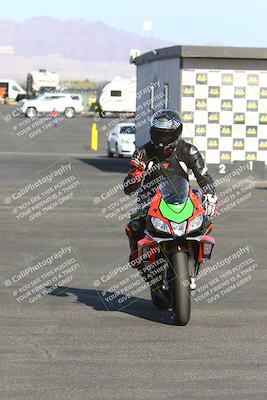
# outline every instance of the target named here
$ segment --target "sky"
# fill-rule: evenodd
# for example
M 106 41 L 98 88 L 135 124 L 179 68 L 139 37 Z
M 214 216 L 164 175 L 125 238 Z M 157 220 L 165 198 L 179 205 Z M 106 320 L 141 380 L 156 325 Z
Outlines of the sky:
M 48 16 L 64 20 L 75 18 L 84 18 L 90 21 L 100 20 L 113 27 L 145 36 L 151 34 L 143 31 L 143 20 L 153 20 L 154 36 L 171 41 L 177 44 L 190 44 L 194 45 L 213 44 L 219 44 L 229 46 L 267 47 L 267 33 L 266 26 L 267 4 L 266 0 L 162 0 L 76 0 L 72 2 L 60 0 L 47 0 L 42 2 L 34 0 L 23 1 L 19 0 L 6 1 L 2 0 L 0 19 L 6 19 L 19 22 L 35 16 Z

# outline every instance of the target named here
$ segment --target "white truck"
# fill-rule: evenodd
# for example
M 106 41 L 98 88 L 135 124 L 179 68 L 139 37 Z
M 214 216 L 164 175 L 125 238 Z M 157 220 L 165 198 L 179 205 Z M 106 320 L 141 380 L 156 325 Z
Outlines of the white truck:
M 60 78 L 58 74 L 57 73 L 48 71 L 44 69 L 40 69 L 40 70 L 30 72 L 27 76 L 27 96 L 31 95 L 36 96 L 36 95 L 48 92 L 54 91 L 59 89 Z
M 25 96 L 26 94 L 25 90 L 14 80 L 10 79 L 0 79 L 0 103 L 4 103 L 10 101 L 16 101 L 19 95 L 20 96 Z
M 119 77 L 106 84 L 103 88 L 97 101 L 97 109 L 102 117 L 112 114 L 117 114 L 124 113 L 135 114 L 136 110 L 136 78 L 128 79 L 119 78 Z

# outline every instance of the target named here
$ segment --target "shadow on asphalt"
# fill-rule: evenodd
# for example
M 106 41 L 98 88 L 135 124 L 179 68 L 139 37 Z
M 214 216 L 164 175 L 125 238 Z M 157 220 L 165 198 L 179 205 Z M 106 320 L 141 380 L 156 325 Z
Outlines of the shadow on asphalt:
M 267 186 L 265 187 L 256 186 L 255 189 L 260 190 L 265 190 L 266 191 L 267 190 Z
M 100 296 L 96 290 L 61 287 L 48 294 L 51 296 L 63 297 L 67 297 L 70 295 L 75 295 L 77 298 L 77 302 L 85 305 L 92 308 L 97 311 L 103 311 L 112 312 L 116 311 L 122 313 L 134 316 L 143 319 L 162 324 L 171 325 L 175 325 L 171 317 L 171 312 L 167 310 L 159 310 L 154 307 L 151 300 L 142 299 L 135 297 L 131 297 L 131 302 L 122 309 L 112 306 L 108 310 L 102 300 Z M 107 296 L 115 294 L 112 292 L 107 292 Z
M 79 158 L 80 161 L 86 164 L 94 167 L 104 172 L 109 172 L 122 173 L 127 174 L 129 170 L 129 166 L 130 160 L 129 158 L 109 158 L 102 156 L 100 156 L 96 158 Z

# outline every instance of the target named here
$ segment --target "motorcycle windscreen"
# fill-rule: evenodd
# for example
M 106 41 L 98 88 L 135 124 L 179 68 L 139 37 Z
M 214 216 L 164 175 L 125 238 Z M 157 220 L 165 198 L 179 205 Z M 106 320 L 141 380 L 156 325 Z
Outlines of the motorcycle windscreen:
M 189 182 L 184 178 L 180 176 L 173 176 L 167 177 L 160 182 L 159 188 L 162 195 L 162 199 L 159 207 L 161 212 L 163 216 L 171 221 L 178 223 L 183 222 L 187 220 L 193 215 L 194 211 L 194 205 L 189 196 Z

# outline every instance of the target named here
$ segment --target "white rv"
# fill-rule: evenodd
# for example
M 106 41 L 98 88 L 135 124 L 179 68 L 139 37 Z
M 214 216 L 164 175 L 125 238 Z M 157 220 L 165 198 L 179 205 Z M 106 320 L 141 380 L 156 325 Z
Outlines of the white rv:
M 98 108 L 101 116 L 105 116 L 110 114 L 123 113 L 127 113 L 134 114 L 136 111 L 136 78 L 128 79 L 116 78 L 104 86 L 100 95 L 98 102 Z
M 26 93 L 24 89 L 15 81 L 11 79 L 0 79 L 0 102 L 12 101 L 16 100 L 18 96 L 24 96 Z
M 30 95 L 34 95 L 47 92 L 50 92 L 59 88 L 59 83 L 60 79 L 58 74 L 54 72 L 50 72 L 44 69 L 39 69 L 41 70 L 30 72 L 27 77 L 27 94 Z

